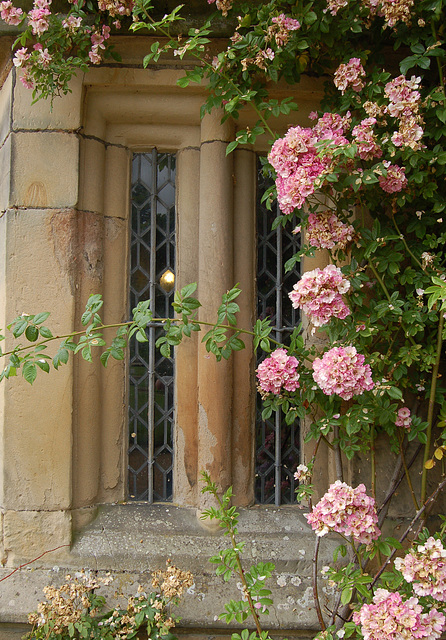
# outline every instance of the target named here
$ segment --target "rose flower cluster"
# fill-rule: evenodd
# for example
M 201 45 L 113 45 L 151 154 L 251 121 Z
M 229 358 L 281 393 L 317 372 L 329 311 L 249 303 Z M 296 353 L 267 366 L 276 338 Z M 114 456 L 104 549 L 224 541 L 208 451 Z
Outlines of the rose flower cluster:
M 322 536 L 331 531 L 335 531 L 349 537 L 360 543 L 369 544 L 380 536 L 380 531 L 377 525 L 378 521 L 374 499 L 368 496 L 365 491 L 365 486 L 361 484 L 354 488 L 339 480 L 330 486 L 327 492 L 309 514 L 305 516 L 317 536 Z
M 319 248 L 334 249 L 332 248 L 345 249 L 349 243 L 353 240 L 354 230 L 353 226 L 344 223 L 333 213 L 329 209 L 323 212 L 310 213 L 308 219 L 308 225 L 306 233 L 306 240 L 309 245 Z
M 335 347 L 326 352 L 322 358 L 316 358 L 313 363 L 313 378 L 323 392 L 327 395 L 332 395 L 336 394 L 345 400 L 349 400 L 355 395 L 361 395 L 364 391 L 373 389 L 374 385 L 371 375 L 371 369 L 369 365 L 363 363 L 365 359 L 363 355 L 357 353 L 356 347 L 351 346 L 345 347 Z
M 424 545 L 418 545 L 415 550 L 408 554 L 403 558 L 396 558 L 394 567 L 402 573 L 406 581 L 413 584 L 413 591 L 419 596 L 430 596 L 441 602 L 446 602 L 446 552 L 440 540 L 439 541 L 430 536 Z
M 308 196 L 312 195 L 319 184 L 320 179 L 324 173 L 329 172 L 332 161 L 330 152 L 321 153 L 321 144 L 325 141 L 336 147 L 348 144 L 348 140 L 344 136 L 344 132 L 350 118 L 327 112 L 319 119 L 313 128 L 305 128 L 298 126 L 290 128 L 285 136 L 274 143 L 268 157 L 269 161 L 277 173 L 276 183 L 279 206 L 284 214 L 291 214 L 295 208 L 302 208 Z
M 375 593 L 372 604 L 364 604 L 359 611 L 353 614 L 353 622 L 360 626 L 364 640 L 409 640 L 426 638 L 428 640 L 435 640 L 440 637 L 445 621 L 444 615 L 433 608 L 427 613 L 422 613 L 422 606 L 418 604 L 418 599 L 413 597 L 404 601 L 398 591 L 394 593 L 380 587 Z
M 266 393 L 272 393 L 279 395 L 282 390 L 295 391 L 299 386 L 299 374 L 296 372 L 299 362 L 294 356 L 288 356 L 286 349 L 278 348 L 268 357 L 260 363 L 257 369 L 257 376 L 259 383 L 259 391 Z
M 322 270 L 318 268 L 304 273 L 301 278 L 293 287 L 293 291 L 288 294 L 294 308 L 300 308 L 304 311 L 315 326 L 321 326 L 327 324 L 332 317 L 344 318 L 350 314 L 350 310 L 342 299 L 342 295 L 350 289 L 350 282 L 343 275 L 340 269 L 331 263 Z

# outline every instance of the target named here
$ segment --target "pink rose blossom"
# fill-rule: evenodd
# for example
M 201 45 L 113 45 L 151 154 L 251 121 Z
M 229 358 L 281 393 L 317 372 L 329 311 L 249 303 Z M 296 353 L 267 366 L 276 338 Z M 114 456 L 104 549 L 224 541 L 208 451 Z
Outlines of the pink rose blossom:
M 352 241 L 354 233 L 354 227 L 344 223 L 334 214 L 329 210 L 315 214 L 310 212 L 308 219 L 308 226 L 305 238 L 309 245 L 320 248 L 332 249 L 336 247 L 340 249 L 345 249 L 348 244 Z
M 2 2 L 0 2 L 0 16 L 7 24 L 15 26 L 19 24 L 23 17 L 23 12 L 21 8 L 17 8 L 13 6 L 11 0 L 5 0 Z
M 336 394 L 345 400 L 349 400 L 355 395 L 361 395 L 364 391 L 373 389 L 374 385 L 371 375 L 371 370 L 369 365 L 364 363 L 365 359 L 363 355 L 357 353 L 356 348 L 352 346 L 344 347 L 335 347 L 324 353 L 323 358 L 316 358 L 313 363 L 313 377 L 315 381 L 321 389 L 327 395 L 332 395 Z
M 21 67 L 25 66 L 30 57 L 30 55 L 28 52 L 27 48 L 23 47 L 17 51 L 16 52 L 13 59 L 13 64 L 17 67 Z
M 353 622 L 360 626 L 364 640 L 408 640 L 425 638 L 429 640 L 436 640 L 440 635 L 444 627 L 445 619 L 444 615 L 433 608 L 427 613 L 423 613 L 422 606 L 418 604 L 418 599 L 414 597 L 404 600 L 399 592 L 390 592 L 386 589 L 378 588 L 375 593 L 372 604 L 364 604 L 359 611 L 353 614 Z
M 82 22 L 82 18 L 80 17 L 76 17 L 72 15 L 70 15 L 62 22 L 62 26 L 66 29 L 72 32 L 74 32 L 81 26 Z
M 362 120 L 360 124 L 354 127 L 352 133 L 354 141 L 358 147 L 358 154 L 361 159 L 366 160 L 371 160 L 375 158 L 380 158 L 382 155 L 382 151 L 377 143 L 373 128 L 376 123 L 376 118 L 373 117 Z
M 315 326 L 321 326 L 327 324 L 332 317 L 344 318 L 350 314 L 350 310 L 343 301 L 342 296 L 350 289 L 350 282 L 343 275 L 340 269 L 333 265 L 329 265 L 322 270 L 318 268 L 312 271 L 305 272 L 289 294 L 293 308 L 301 308 Z
M 134 4 L 133 0 L 98 0 L 98 7 L 100 11 L 107 11 L 111 17 L 122 16 L 130 16 L 133 10 Z
M 270 27 L 268 31 L 270 39 L 273 36 L 278 47 L 284 47 L 288 42 L 290 38 L 290 32 L 293 31 L 298 30 L 301 26 L 298 20 L 286 16 L 285 14 L 281 13 L 280 15 L 272 18 L 272 22 L 274 26 Z
M 33 89 L 34 87 L 34 83 L 30 77 L 28 70 L 25 69 L 20 77 L 20 80 L 23 85 L 28 89 Z
M 44 69 L 48 68 L 51 61 L 52 61 L 52 57 L 49 53 L 47 48 L 40 50 L 38 56 L 38 62 Z
M 337 89 L 340 90 L 343 95 L 346 89 L 350 87 L 354 92 L 359 92 L 364 88 L 365 84 L 362 79 L 366 74 L 359 58 L 351 58 L 347 64 L 340 64 L 336 70 L 334 76 L 334 83 Z
M 379 176 L 379 184 L 384 191 L 388 193 L 393 193 L 401 191 L 407 184 L 407 179 L 405 175 L 405 168 L 401 167 L 397 165 L 390 165 L 386 167 L 387 171 L 387 176 Z
M 210 4 L 216 4 L 217 9 L 222 11 L 222 14 L 224 17 L 227 16 L 229 10 L 231 9 L 233 0 L 207 0 L 209 5 Z
M 288 31 L 298 30 L 301 26 L 298 20 L 288 17 L 283 13 L 278 16 L 272 18 L 272 22 L 284 27 Z
M 306 483 L 311 477 L 311 472 L 309 468 L 305 465 L 303 464 L 299 464 L 294 474 L 294 479 L 302 483 Z
M 410 428 L 410 426 L 412 421 L 411 414 L 410 410 L 406 407 L 404 407 L 399 409 L 397 414 L 397 418 L 395 422 L 395 425 L 401 427 Z
M 319 537 L 330 531 L 334 531 L 353 538 L 360 543 L 369 544 L 380 536 L 380 531 L 377 525 L 378 519 L 374 499 L 368 496 L 365 491 L 365 487 L 362 483 L 354 489 L 345 483 L 338 480 L 330 486 L 328 491 L 306 517 L 308 522 Z
M 32 29 L 33 35 L 40 35 L 48 30 L 49 26 L 48 18 L 52 14 L 49 8 L 51 4 L 51 0 L 34 0 L 34 5 L 32 10 L 28 14 L 28 22 Z
M 411 19 L 411 10 L 414 4 L 414 0 L 363 0 L 363 4 L 369 9 L 371 15 L 376 15 L 384 17 L 385 27 L 393 27 L 400 21 L 409 24 Z
M 331 14 L 331 15 L 335 16 L 339 10 L 340 9 L 348 5 L 348 0 L 327 0 L 327 9 Z
M 422 127 L 423 121 L 419 113 L 419 108 L 421 99 L 421 95 L 419 89 L 421 81 L 420 77 L 412 76 L 409 81 L 402 74 L 385 85 L 385 96 L 389 99 L 389 103 L 384 112 L 392 117 L 397 119 L 398 125 L 398 130 L 394 132 L 391 138 L 395 146 L 408 146 L 415 150 L 421 148 L 420 140 L 424 132 Z
M 257 375 L 260 389 L 266 393 L 272 393 L 279 395 L 283 389 L 290 391 L 295 391 L 299 386 L 299 375 L 296 370 L 299 363 L 295 357 L 287 355 L 287 350 L 280 348 L 272 352 L 271 355 L 261 362 L 257 369 Z

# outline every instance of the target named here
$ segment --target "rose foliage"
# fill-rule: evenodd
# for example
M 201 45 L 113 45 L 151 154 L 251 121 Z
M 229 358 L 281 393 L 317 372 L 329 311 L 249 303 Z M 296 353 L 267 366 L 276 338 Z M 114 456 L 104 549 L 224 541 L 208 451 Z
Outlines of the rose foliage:
M 270 208 L 276 198 L 281 212 L 274 225 L 295 225 L 303 235 L 302 249 L 285 264 L 287 270 L 324 249 L 329 266 L 304 273 L 290 294 L 290 303 L 304 313 L 308 339 L 303 338 L 302 327 L 296 327 L 287 345 L 272 341 L 270 320 L 259 320 L 254 327 L 254 344 L 266 353 L 256 373 L 264 405 L 263 418 L 282 410 L 287 424 L 299 419 L 308 423 L 307 441 L 327 442 L 335 460 L 337 479 L 313 507 L 311 478 L 318 454 L 296 468 L 299 498 L 309 498 L 308 522 L 319 537 L 333 531 L 343 538 L 332 567 L 323 573 L 340 592 L 331 610 L 323 612 L 314 589 L 315 605 L 324 638 L 363 637 L 367 639 L 438 638 L 445 628 L 446 577 L 445 524 L 430 532 L 423 527 L 445 484 L 442 458 L 446 449 L 446 418 L 444 349 L 446 304 L 446 151 L 443 146 L 446 131 L 445 60 L 445 9 L 443 0 L 283 0 L 235 3 L 230 0 L 207 0 L 235 28 L 225 47 L 215 55 L 209 53 L 212 20 L 180 37 L 169 38 L 169 28 L 179 17 L 180 6 L 158 22 L 152 16 L 152 3 L 144 0 L 76 1 L 64 16 L 51 12 L 51 0 L 36 0 L 27 15 L 6 0 L 0 3 L 1 18 L 23 28 L 15 47 L 14 64 L 19 68 L 22 82 L 43 97 L 67 92 L 70 75 L 110 56 L 110 29 L 146 30 L 159 36 L 144 59 L 144 66 L 154 65 L 164 51 L 195 62 L 178 82 L 183 87 L 206 79 L 208 95 L 201 114 L 221 107 L 225 119 L 236 119 L 248 105 L 256 114 L 255 123 L 238 131 L 227 152 L 260 139 L 269 150 L 262 169 L 274 184 L 263 196 Z M 17 318 L 9 327 L 16 338 L 23 335 L 38 346 L 32 353 L 21 347 L 12 349 L 2 377 L 8 377 L 21 368 L 32 383 L 38 368 L 48 371 L 50 364 L 42 349 L 53 336 L 40 315 Z M 219 359 L 244 346 L 240 337 L 246 330 L 236 327 L 237 288 L 225 295 L 216 325 L 203 337 L 208 349 Z M 97 296 L 86 310 L 85 330 L 66 337 L 53 361 L 55 368 L 67 361 L 70 350 L 90 359 L 93 347 L 105 348 Z M 175 295 L 178 320 L 167 323 L 165 336 L 157 342 L 164 355 L 200 325 L 192 286 Z M 390 502 L 401 485 L 413 502 L 413 520 L 399 541 L 380 535 Z M 128 337 L 135 334 L 143 341 L 150 318 L 146 307 L 137 307 L 134 322 L 121 327 L 113 344 L 105 349 L 101 359 L 122 358 Z M 322 88 L 319 110 L 308 114 L 298 113 L 299 84 L 303 81 Z M 381 461 L 375 454 L 376 442 L 383 443 L 396 471 L 387 488 L 376 488 Z M 343 479 L 343 465 L 361 455 L 364 483 L 352 488 Z M 253 598 L 250 606 L 261 614 L 263 605 Z M 410 550 L 398 551 L 403 541 L 412 543 Z M 364 455 L 370 458 L 366 480 Z M 321 337 L 318 348 L 312 345 L 316 334 Z M 337 563 L 339 554 L 347 556 L 344 563 Z

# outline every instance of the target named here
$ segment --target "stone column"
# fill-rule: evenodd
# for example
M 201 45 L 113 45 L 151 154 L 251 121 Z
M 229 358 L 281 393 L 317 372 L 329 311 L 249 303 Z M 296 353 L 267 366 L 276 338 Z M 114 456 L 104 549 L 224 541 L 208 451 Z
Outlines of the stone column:
M 215 112 L 203 118 L 201 131 L 199 228 L 199 296 L 203 306 L 199 316 L 202 321 L 215 322 L 217 309 L 221 302 L 222 294 L 233 286 L 233 157 L 225 155 L 227 143 L 231 138 L 232 128 L 230 123 L 220 124 L 220 114 Z M 205 469 L 222 490 L 226 489 L 231 483 L 232 377 L 232 360 L 217 362 L 214 355 L 208 353 L 201 342 L 198 351 L 198 473 Z M 205 495 L 200 504 L 206 504 Z
M 130 317 L 128 300 L 129 230 L 130 204 L 129 200 L 131 153 L 123 147 L 108 145 L 105 154 L 104 213 L 104 279 L 102 287 L 104 299 L 103 318 L 105 323 L 109 324 L 127 321 Z M 126 360 L 118 361 L 110 358 L 106 369 L 101 368 L 101 395 L 102 403 L 101 426 L 102 437 L 101 452 L 101 489 L 99 500 L 103 503 L 115 502 L 126 498 L 128 460 L 127 455 L 128 431 L 127 427 L 128 411 L 128 404 L 125 381 L 129 375 Z M 108 346 L 116 334 L 116 329 L 112 328 L 104 333 Z
M 105 166 L 105 145 L 99 140 L 83 139 L 81 145 L 79 210 L 77 216 L 79 250 L 77 276 L 76 309 L 76 326 L 81 327 L 81 317 L 85 309 L 85 304 L 91 294 L 103 294 L 104 266 L 103 258 L 104 250 L 104 224 L 103 209 Z M 102 368 L 99 358 L 101 349 L 95 353 L 93 349 L 93 363 L 86 362 L 80 355 L 75 359 L 74 380 L 73 431 L 73 506 L 76 508 L 89 506 L 97 502 L 100 489 L 102 436 L 101 427 L 102 402 L 100 384 Z
M 239 306 L 238 325 L 251 331 L 256 318 L 255 302 L 256 290 L 256 154 L 251 150 L 235 150 L 234 155 L 234 173 L 236 177 L 234 193 L 234 283 L 238 282 L 242 292 L 238 299 Z M 246 349 L 232 354 L 233 370 L 233 419 L 232 442 L 232 478 L 235 504 L 248 505 L 254 501 L 254 459 L 255 437 L 255 412 L 256 392 L 254 380 L 255 358 L 252 340 L 248 335 L 241 335 Z
M 175 348 L 175 408 L 174 483 L 174 501 L 183 504 L 196 505 L 197 495 L 197 467 L 198 443 L 197 420 L 198 393 L 197 370 L 198 365 L 197 352 L 200 336 L 193 332 L 191 338 L 185 338 L 180 346 Z M 198 230 L 199 193 L 200 183 L 200 153 L 198 148 L 189 147 L 179 151 L 177 155 L 177 211 L 176 230 L 177 246 L 176 291 L 187 285 L 198 280 L 199 259 Z

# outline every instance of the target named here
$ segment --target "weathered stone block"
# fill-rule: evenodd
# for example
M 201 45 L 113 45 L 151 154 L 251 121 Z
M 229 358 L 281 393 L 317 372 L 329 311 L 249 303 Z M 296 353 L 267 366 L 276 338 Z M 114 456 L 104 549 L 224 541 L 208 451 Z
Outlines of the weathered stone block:
M 33 92 L 25 88 L 17 76 L 14 88 L 14 96 L 12 116 L 13 129 L 59 129 L 72 130 L 77 129 L 81 126 L 82 106 L 82 81 L 83 75 L 80 71 L 78 76 L 74 77 L 70 83 L 71 92 L 65 96 L 55 97 L 52 104 L 49 100 L 40 100 L 33 104 Z
M 79 142 L 76 134 L 45 131 L 40 132 L 17 132 L 12 134 L 11 182 L 10 205 L 20 207 L 50 208 L 57 207 L 70 207 L 75 206 L 78 200 Z
M 36 558 L 44 552 L 62 545 L 69 545 L 71 541 L 71 515 L 65 511 L 4 511 L 4 540 L 5 552 L 8 556 L 8 564 L 13 564 L 16 557 L 22 562 Z M 56 563 L 57 557 L 65 557 L 64 548 L 58 553 L 53 551 L 52 561 Z

